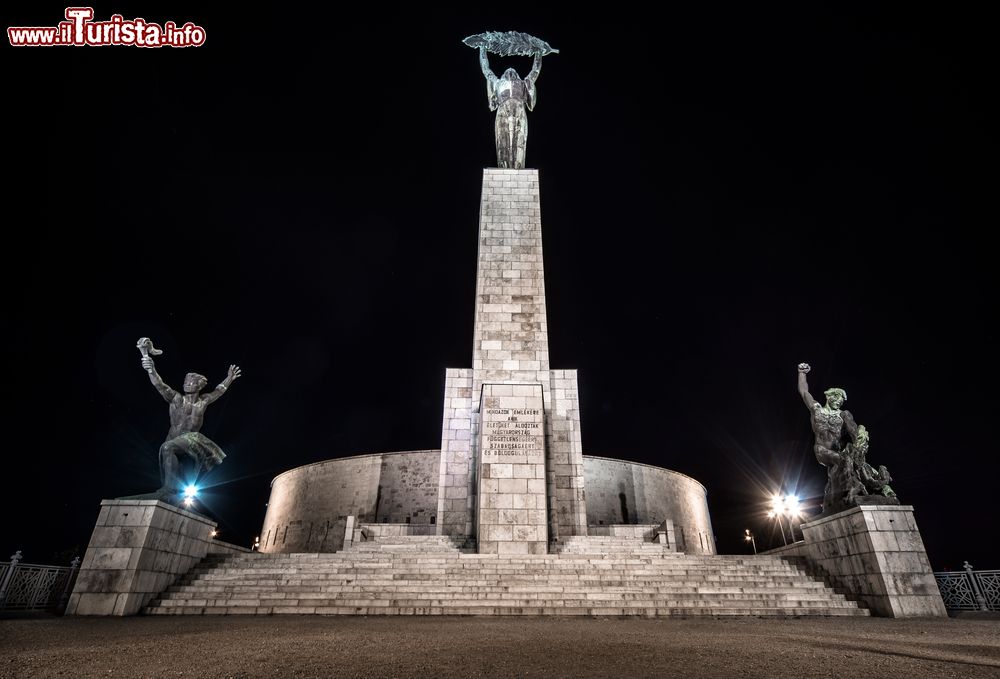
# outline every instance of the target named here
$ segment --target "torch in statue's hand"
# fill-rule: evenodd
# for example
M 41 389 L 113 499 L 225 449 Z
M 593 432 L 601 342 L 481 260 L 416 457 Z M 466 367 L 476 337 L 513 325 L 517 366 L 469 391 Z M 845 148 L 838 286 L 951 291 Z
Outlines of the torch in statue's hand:
M 139 339 L 136 345 L 142 356 L 141 365 L 148 373 L 152 373 L 154 369 L 154 363 L 151 357 L 161 355 L 162 351 L 154 347 L 151 338 L 144 337 Z

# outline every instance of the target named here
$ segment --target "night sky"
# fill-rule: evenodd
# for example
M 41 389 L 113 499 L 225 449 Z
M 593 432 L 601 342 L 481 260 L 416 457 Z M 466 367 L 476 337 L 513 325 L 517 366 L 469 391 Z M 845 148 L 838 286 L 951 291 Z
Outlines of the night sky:
M 847 407 L 872 434 L 869 462 L 888 465 L 901 501 L 913 505 L 934 569 L 1000 568 L 994 492 L 1000 473 L 997 442 L 997 270 L 990 231 L 996 228 L 995 120 L 985 113 L 996 75 L 987 71 L 987 21 L 949 8 L 802 6 L 719 5 L 695 10 L 666 6 L 656 20 L 637 7 L 541 14 L 536 9 L 468 13 L 372 5 L 368 17 L 320 5 L 292 14 L 289 4 L 257 16 L 212 14 L 201 7 L 98 5 L 96 15 L 198 23 L 208 31 L 203 48 L 147 50 L 128 47 L 3 49 L 5 191 L 4 204 L 5 504 L 0 559 L 21 548 L 27 561 L 48 563 L 84 550 L 102 498 L 152 491 L 159 483 L 156 453 L 168 427 L 167 408 L 142 371 L 134 342 L 147 335 L 165 352 L 156 362 L 163 379 L 179 389 L 185 371 L 202 372 L 214 386 L 236 362 L 245 374 L 208 412 L 203 431 L 230 455 L 207 480 L 206 508 L 220 521 L 221 538 L 248 546 L 262 524 L 271 478 L 300 464 L 370 452 L 439 448 L 445 367 L 471 367 L 481 168 L 495 164 L 493 122 L 476 56 L 460 39 L 485 30 L 522 30 L 545 39 L 562 53 L 545 58 L 529 128 L 527 165 L 540 171 L 551 367 L 579 369 L 584 453 L 649 463 L 689 474 L 705 484 L 720 552 L 744 552 L 743 528 L 754 530 L 761 548 L 782 542 L 763 514 L 771 491 L 798 492 L 817 513 L 827 473 L 813 458 L 809 415 L 796 390 L 796 363 L 810 361 L 813 396 L 834 385 L 848 390 Z M 63 5 L 6 14 L 3 25 L 56 25 Z M 495 73 L 512 64 L 525 76 L 530 59 L 493 60 Z

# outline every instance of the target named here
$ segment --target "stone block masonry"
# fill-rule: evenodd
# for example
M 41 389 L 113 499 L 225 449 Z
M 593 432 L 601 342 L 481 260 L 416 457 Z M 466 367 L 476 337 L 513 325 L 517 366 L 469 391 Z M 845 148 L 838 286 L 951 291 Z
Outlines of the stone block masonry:
M 332 552 L 343 548 L 348 516 L 355 516 L 359 523 L 410 523 L 432 529 L 437 516 L 440 457 L 440 449 L 362 455 L 306 465 L 279 475 L 273 480 L 270 499 L 260 535 L 260 552 Z
M 469 497 L 475 497 L 476 490 L 462 492 L 460 500 L 439 497 L 441 449 L 372 454 L 327 460 L 288 470 L 274 479 L 264 524 L 260 532 L 260 552 L 281 552 L 331 553 L 343 549 L 347 518 L 354 515 L 359 525 L 406 525 L 410 535 L 429 535 L 437 532 L 442 503 L 457 503 L 463 511 Z M 705 488 L 694 479 L 674 471 L 626 461 L 584 456 L 588 530 L 590 535 L 608 535 L 608 527 L 623 524 L 623 508 L 629 516 L 629 524 L 660 524 L 669 519 L 677 533 L 667 542 L 679 551 L 700 554 L 715 554 Z M 469 419 L 472 369 L 447 373 L 444 439 L 454 455 L 468 455 L 470 429 L 450 429 L 452 419 Z M 546 440 L 547 450 L 553 451 L 562 445 L 576 445 L 579 428 L 562 432 L 561 440 Z M 557 382 L 552 381 L 553 408 L 558 414 L 562 403 L 573 403 L 572 398 L 563 398 Z M 462 525 L 444 534 L 465 538 L 475 535 L 475 527 Z M 454 469 L 464 483 L 473 477 L 465 466 Z M 682 547 L 681 535 L 687 539 Z
M 447 369 L 446 375 L 443 414 L 437 511 L 437 534 L 455 536 L 472 536 L 474 529 L 473 524 L 474 508 L 472 504 L 475 498 L 475 463 L 472 457 L 472 383 L 473 371 L 469 369 Z
M 836 585 L 848 591 L 875 614 L 887 617 L 943 617 L 947 614 L 918 530 L 914 519 L 912 506 L 890 505 L 864 505 L 801 525 L 808 559 Z
M 537 170 L 486 169 L 484 173 L 481 204 L 476 302 L 473 353 L 473 393 L 477 395 L 483 382 L 548 382 L 549 361 L 543 266 L 540 202 Z
M 913 507 L 904 505 L 864 505 L 802 524 L 803 541 L 767 552 L 771 554 L 804 559 L 835 588 L 842 591 L 878 616 L 898 618 L 911 617 L 946 617 L 946 611 L 913 516 Z
M 437 529 L 442 535 L 471 536 L 477 526 L 479 445 L 482 440 L 480 402 L 484 383 L 541 384 L 545 447 L 548 538 L 586 534 L 587 527 L 583 461 L 576 374 L 574 370 L 550 370 L 547 337 L 538 170 L 484 169 L 480 216 L 478 265 L 472 369 L 449 369 L 446 374 Z
M 123 616 L 135 615 L 155 597 L 202 560 L 212 549 L 212 532 L 218 524 L 202 516 L 155 500 L 103 500 L 99 516 L 66 609 L 66 615 Z
M 546 554 L 548 550 L 547 527 L 546 472 L 543 393 L 541 384 L 487 383 L 482 386 L 480 412 L 479 463 L 478 552 L 497 554 Z

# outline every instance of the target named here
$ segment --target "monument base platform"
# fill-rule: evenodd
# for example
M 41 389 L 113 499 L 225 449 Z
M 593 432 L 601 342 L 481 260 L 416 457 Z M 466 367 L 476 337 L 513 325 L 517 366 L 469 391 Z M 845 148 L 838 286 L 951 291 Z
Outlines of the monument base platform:
M 211 537 L 218 524 L 205 517 L 155 500 L 119 500 L 102 500 L 100 513 L 66 609 L 66 615 L 125 616 L 137 614 L 140 610 L 210 553 L 236 553 L 248 550 L 216 541 Z
M 946 611 L 914 518 L 912 506 L 892 504 L 886 505 L 867 504 L 801 524 L 804 541 L 769 553 L 803 558 L 836 588 L 845 592 L 876 615 L 887 617 L 947 617 Z

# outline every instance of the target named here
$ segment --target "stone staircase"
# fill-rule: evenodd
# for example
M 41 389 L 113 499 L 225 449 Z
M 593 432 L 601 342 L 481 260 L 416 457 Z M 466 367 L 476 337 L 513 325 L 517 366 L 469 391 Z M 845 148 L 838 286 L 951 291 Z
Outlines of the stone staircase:
M 144 611 L 148 614 L 500 615 L 679 616 L 863 616 L 869 614 L 787 560 L 772 556 L 693 556 L 668 552 L 662 545 L 618 538 L 569 538 L 555 547 L 559 552 L 546 555 L 504 556 L 467 553 L 468 546 L 440 536 L 406 536 L 388 541 L 362 542 L 343 552 L 324 554 L 239 554 L 208 557 L 181 580 L 152 601 Z

